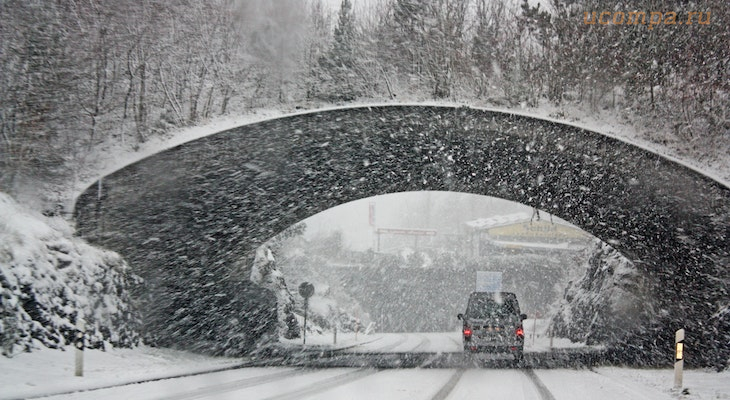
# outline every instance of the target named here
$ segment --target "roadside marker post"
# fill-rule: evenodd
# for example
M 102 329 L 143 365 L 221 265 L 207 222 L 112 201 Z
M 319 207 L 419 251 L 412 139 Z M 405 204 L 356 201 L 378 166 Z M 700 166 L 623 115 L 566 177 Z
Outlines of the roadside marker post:
M 683 373 L 684 353 L 684 349 L 685 329 L 678 329 L 675 334 L 675 356 L 674 373 L 675 371 L 674 380 L 674 390 L 681 390 L 683 385 Z
M 76 325 L 76 329 L 74 341 L 75 351 L 75 376 L 79 377 L 83 376 L 83 359 L 85 343 L 85 322 L 83 319 L 79 319 Z

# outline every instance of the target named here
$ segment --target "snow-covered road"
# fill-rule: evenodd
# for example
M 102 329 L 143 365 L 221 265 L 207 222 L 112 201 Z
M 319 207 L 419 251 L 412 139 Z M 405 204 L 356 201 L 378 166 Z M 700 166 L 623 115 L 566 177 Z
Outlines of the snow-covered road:
M 251 359 L 209 357 L 161 348 L 111 349 L 105 352 L 94 350 L 85 352 L 85 372 L 83 377 L 73 377 L 73 348 L 66 351 L 43 350 L 0 359 L 0 399 L 38 398 L 65 399 L 359 399 L 570 399 L 730 399 L 730 370 L 722 373 L 699 370 L 685 370 L 685 396 L 672 392 L 673 374 L 672 369 L 636 369 L 612 367 L 542 369 L 538 368 L 515 369 L 511 362 L 466 363 L 461 360 L 459 331 L 442 333 L 339 334 L 337 346 L 329 335 L 309 335 L 304 358 L 295 357 L 305 348 L 295 341 L 288 343 L 294 357 L 293 365 L 270 358 L 263 367 Z M 334 353 L 364 362 L 355 367 L 313 368 L 326 362 L 315 349 L 338 348 Z M 397 353 L 415 359 L 430 360 L 441 355 L 455 358 L 454 367 L 435 368 L 431 362 L 416 362 L 413 368 L 398 363 Z M 527 331 L 526 357 L 555 356 L 545 347 L 548 339 L 541 337 L 532 338 Z M 392 356 L 395 363 L 367 363 L 380 357 L 386 359 Z
M 379 352 L 457 352 L 461 351 L 461 340 L 459 332 L 449 332 L 445 333 L 423 333 L 393 334 L 377 336 L 380 339 L 364 342 L 347 350 L 347 351 L 360 353 Z
M 542 370 L 436 369 L 389 369 L 385 370 L 344 368 L 320 369 L 273 368 L 248 368 L 175 379 L 171 379 L 52 397 L 50 399 L 221 399 L 317 399 L 321 400 L 362 399 L 406 399 L 410 400 L 455 399 L 581 399 L 641 399 L 645 400 L 678 398 L 667 387 L 654 387 L 655 382 L 647 378 L 646 371 L 633 374 L 620 369 L 602 368 L 595 370 Z M 719 388 L 711 398 L 724 398 Z M 670 382 L 671 372 L 665 371 L 663 380 Z
M 307 345 L 316 348 L 339 349 L 354 353 L 397 353 L 401 352 L 420 353 L 462 353 L 462 339 L 460 330 L 455 330 L 450 332 L 393 333 L 374 333 L 369 335 L 349 333 L 339 333 L 336 344 L 332 333 L 307 335 Z M 550 351 L 552 349 L 575 349 L 588 348 L 582 343 L 572 343 L 569 339 L 559 338 L 552 339 L 545 334 L 548 321 L 541 319 L 528 319 L 523 322 L 525 333 L 525 353 Z M 301 339 L 287 340 L 285 343 L 294 346 L 301 346 Z

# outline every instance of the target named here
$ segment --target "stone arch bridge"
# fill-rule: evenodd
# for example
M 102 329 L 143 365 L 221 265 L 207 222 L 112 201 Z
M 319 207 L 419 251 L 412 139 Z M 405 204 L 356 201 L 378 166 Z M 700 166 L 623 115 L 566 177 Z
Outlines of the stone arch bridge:
M 728 334 L 728 293 L 728 265 L 730 258 L 730 188 L 673 161 L 611 137 L 564 124 L 505 113 L 461 107 L 412 106 L 394 105 L 337 109 L 293 115 L 243 126 L 180 145 L 121 169 L 89 187 L 77 200 L 75 214 L 79 233 L 87 239 L 121 253 L 147 284 L 139 296 L 143 303 L 145 335 L 156 343 L 222 353 L 250 348 L 256 338 L 272 328 L 262 322 L 268 295 L 247 281 L 248 272 L 239 259 L 251 261 L 255 248 L 286 228 L 310 216 L 343 203 L 380 194 L 432 190 L 461 192 L 498 197 L 545 210 L 578 226 L 611 245 L 638 265 L 646 289 L 652 294 L 661 313 L 643 330 L 627 334 L 628 346 L 666 352 L 677 320 L 685 320 L 689 335 L 706 340 L 722 340 L 716 335 Z

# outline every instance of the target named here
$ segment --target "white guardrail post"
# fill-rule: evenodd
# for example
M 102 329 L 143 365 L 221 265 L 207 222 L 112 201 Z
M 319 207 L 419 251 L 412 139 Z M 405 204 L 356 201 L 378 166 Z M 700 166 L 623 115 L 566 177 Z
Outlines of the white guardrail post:
M 83 376 L 83 359 L 85 343 L 85 322 L 83 319 L 79 319 L 76 324 L 76 331 L 74 340 L 75 352 L 75 376 L 79 377 Z
M 674 384 L 674 390 L 681 390 L 683 385 L 683 371 L 684 353 L 684 349 L 685 329 L 678 329 L 675 334 L 675 345 Z

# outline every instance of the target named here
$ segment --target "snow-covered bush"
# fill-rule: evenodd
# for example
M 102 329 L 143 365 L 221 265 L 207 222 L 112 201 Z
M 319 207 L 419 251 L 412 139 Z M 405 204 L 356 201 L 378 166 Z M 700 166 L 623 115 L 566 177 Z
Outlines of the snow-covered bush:
M 597 240 L 594 245 L 587 263 L 585 275 L 576 282 L 571 282 L 566 289 L 564 298 L 560 304 L 557 313 L 553 316 L 550 328 L 555 335 L 569 338 L 574 341 L 590 344 L 614 344 L 624 339 L 627 333 L 648 325 L 654 314 L 651 302 L 642 283 L 642 276 L 631 261 L 607 244 Z
M 294 301 L 292 296 L 287 287 L 284 277 L 277 267 L 276 261 L 270 248 L 264 245 L 257 249 L 251 272 L 250 280 L 256 284 L 270 290 L 276 295 L 277 303 L 278 336 L 288 339 L 299 337 L 299 326 L 294 315 Z
M 86 321 L 88 345 L 92 347 L 102 347 L 107 344 L 118 346 L 134 346 L 139 340 L 137 315 L 131 306 L 128 291 L 129 286 L 139 282 L 139 278 L 129 273 L 127 264 L 118 254 L 96 248 L 73 236 L 73 229 L 61 218 L 49 218 L 27 211 L 4 193 L 0 193 L 0 345 L 3 355 L 10 356 L 22 351 L 30 351 L 40 345 L 56 348 L 69 344 L 74 336 L 76 318 L 81 317 Z
M 308 301 L 307 308 L 307 332 L 316 333 L 331 332 L 335 330 L 342 332 L 360 332 L 364 331 L 363 322 L 356 315 L 362 315 L 367 323 L 369 317 L 361 311 L 359 307 L 353 310 L 346 298 L 343 302 L 340 294 L 335 295 L 333 292 L 338 292 L 322 281 L 316 280 L 310 283 L 315 287 L 315 292 Z M 305 309 L 305 304 L 304 300 L 301 296 L 297 296 L 296 303 L 295 314 L 300 325 L 303 325 Z

